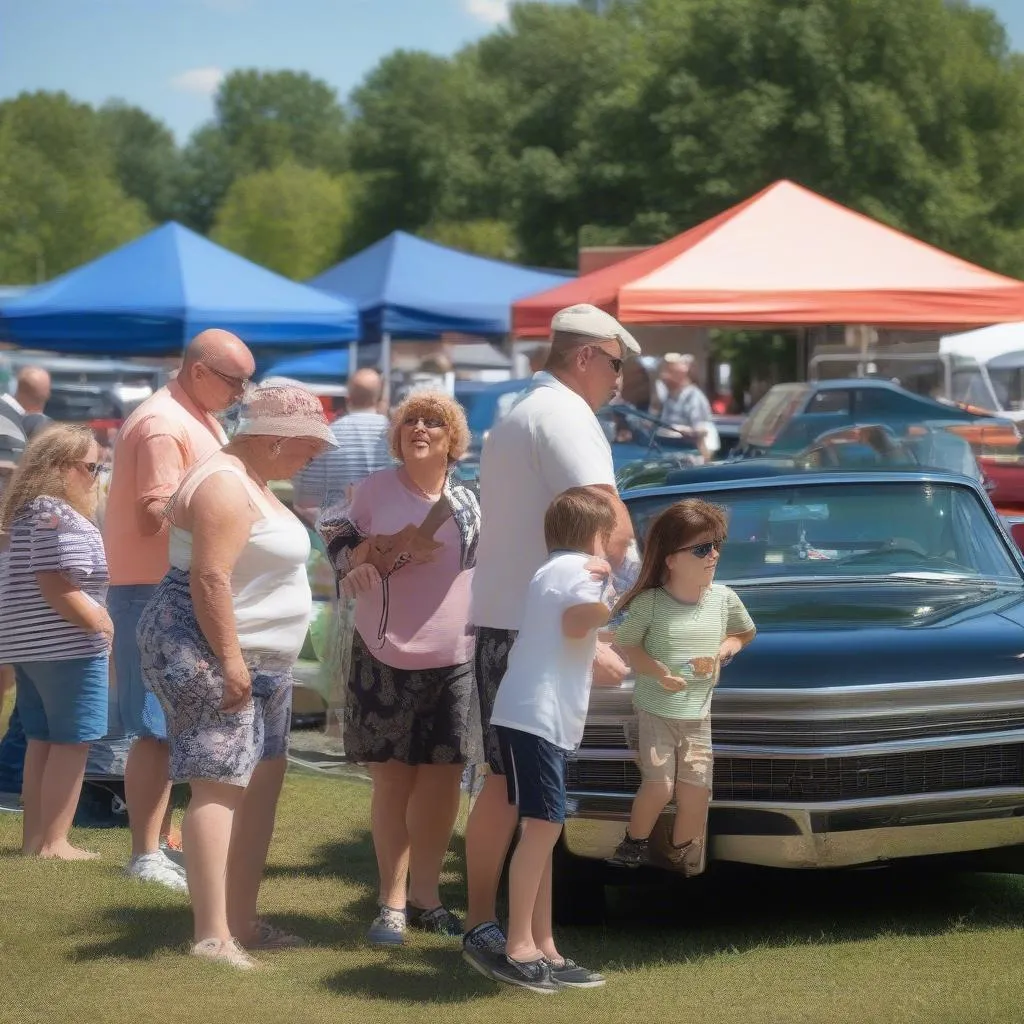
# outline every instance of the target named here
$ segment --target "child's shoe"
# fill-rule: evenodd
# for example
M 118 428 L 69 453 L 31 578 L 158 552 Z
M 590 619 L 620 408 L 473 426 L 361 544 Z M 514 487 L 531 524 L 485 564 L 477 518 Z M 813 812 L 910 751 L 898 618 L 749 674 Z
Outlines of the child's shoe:
M 606 982 L 605 976 L 581 966 L 571 959 L 566 957 L 559 963 L 548 960 L 551 979 L 558 987 L 577 988 L 594 988 L 604 986 Z
M 665 855 L 670 864 L 677 868 L 681 868 L 684 877 L 690 877 L 702 873 L 701 861 L 702 857 L 702 844 L 697 840 L 691 840 L 678 846 L 672 843 L 669 844 Z
M 628 829 L 625 836 L 607 862 L 616 866 L 635 868 L 650 863 L 649 838 L 637 839 L 630 836 Z
M 367 937 L 371 944 L 381 946 L 396 946 L 404 944 L 407 921 L 404 910 L 399 910 L 380 904 L 379 911 L 368 932 Z

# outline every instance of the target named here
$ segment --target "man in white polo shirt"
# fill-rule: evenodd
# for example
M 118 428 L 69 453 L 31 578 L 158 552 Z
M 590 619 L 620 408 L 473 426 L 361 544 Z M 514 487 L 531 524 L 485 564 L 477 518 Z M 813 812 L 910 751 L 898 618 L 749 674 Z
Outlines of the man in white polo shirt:
M 487 975 L 496 959 L 503 959 L 505 938 L 496 921 L 495 900 L 502 867 L 517 821 L 516 808 L 508 803 L 501 753 L 490 720 L 495 694 L 506 668 L 508 654 L 522 620 L 530 581 L 547 557 L 543 526 L 546 509 L 559 494 L 574 486 L 595 485 L 617 495 L 610 445 L 594 413 L 608 402 L 619 388 L 624 359 L 641 353 L 638 343 L 612 316 L 591 305 L 583 304 L 560 310 L 551 321 L 551 350 L 544 370 L 536 374 L 508 414 L 489 433 L 482 452 L 480 474 L 482 524 L 472 591 L 471 620 L 476 628 L 475 668 L 490 772 L 475 803 L 466 831 L 468 910 L 462 956 L 476 969 Z M 626 666 L 608 644 L 600 644 L 594 674 L 601 681 L 620 682 L 627 674 Z M 608 555 L 615 569 L 633 537 L 626 509 L 618 502 L 619 524 Z

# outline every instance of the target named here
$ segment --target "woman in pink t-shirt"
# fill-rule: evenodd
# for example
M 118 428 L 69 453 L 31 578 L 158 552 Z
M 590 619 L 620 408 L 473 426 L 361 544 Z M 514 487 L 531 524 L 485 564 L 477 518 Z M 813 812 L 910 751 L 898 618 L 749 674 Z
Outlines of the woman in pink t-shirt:
M 469 623 L 470 588 L 480 522 L 479 506 L 473 493 L 452 481 L 451 465 L 465 453 L 470 434 L 462 408 L 447 394 L 417 390 L 396 409 L 392 416 L 391 449 L 400 465 L 373 474 L 359 485 L 350 505 L 324 514 L 319 526 L 347 597 L 356 598 L 356 625 L 345 712 L 344 745 L 348 760 L 368 764 L 373 781 L 371 825 L 380 876 L 379 913 L 368 933 L 371 943 L 401 945 L 407 925 L 459 937 L 463 924 L 442 905 L 438 889 L 440 871 L 457 815 L 463 766 L 482 761 L 479 703 L 473 673 L 473 638 Z

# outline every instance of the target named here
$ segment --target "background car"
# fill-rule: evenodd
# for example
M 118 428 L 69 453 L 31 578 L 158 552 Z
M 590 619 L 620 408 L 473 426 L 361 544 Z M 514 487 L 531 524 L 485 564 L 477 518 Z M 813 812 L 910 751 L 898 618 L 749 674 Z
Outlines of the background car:
M 960 474 L 904 469 L 800 470 L 768 459 L 680 471 L 673 486 L 627 492 L 624 496 L 641 543 L 651 520 L 672 502 L 695 495 L 725 507 L 731 526 L 716 577 L 740 594 L 759 629 L 755 642 L 724 670 L 711 707 L 716 760 L 709 822 L 708 860 L 797 869 L 835 868 L 1024 845 L 1024 664 L 1024 562 L 978 482 Z M 555 890 L 561 920 L 599 906 L 610 870 L 604 863 L 621 838 L 639 782 L 631 683 L 618 688 L 594 688 L 583 743 L 568 764 L 569 799 L 575 808 L 557 853 Z M 664 849 L 669 818 L 664 816 L 653 846 Z

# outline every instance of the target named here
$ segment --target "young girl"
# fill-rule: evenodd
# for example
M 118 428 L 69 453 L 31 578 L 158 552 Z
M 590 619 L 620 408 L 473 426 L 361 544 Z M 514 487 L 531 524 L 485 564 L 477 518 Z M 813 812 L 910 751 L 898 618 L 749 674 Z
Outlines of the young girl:
M 643 784 L 634 800 L 627 833 L 610 860 L 617 865 L 635 867 L 649 862 L 649 837 L 658 818 L 674 794 L 677 808 L 668 858 L 688 875 L 703 871 L 703 843 L 712 777 L 710 702 L 720 668 L 754 638 L 755 626 L 739 597 L 731 589 L 713 581 L 727 526 L 723 509 L 696 499 L 685 499 L 662 511 L 649 529 L 639 578 L 618 604 L 626 616 L 616 631 L 616 640 L 636 674 L 634 696 L 639 728 L 638 750 Z

